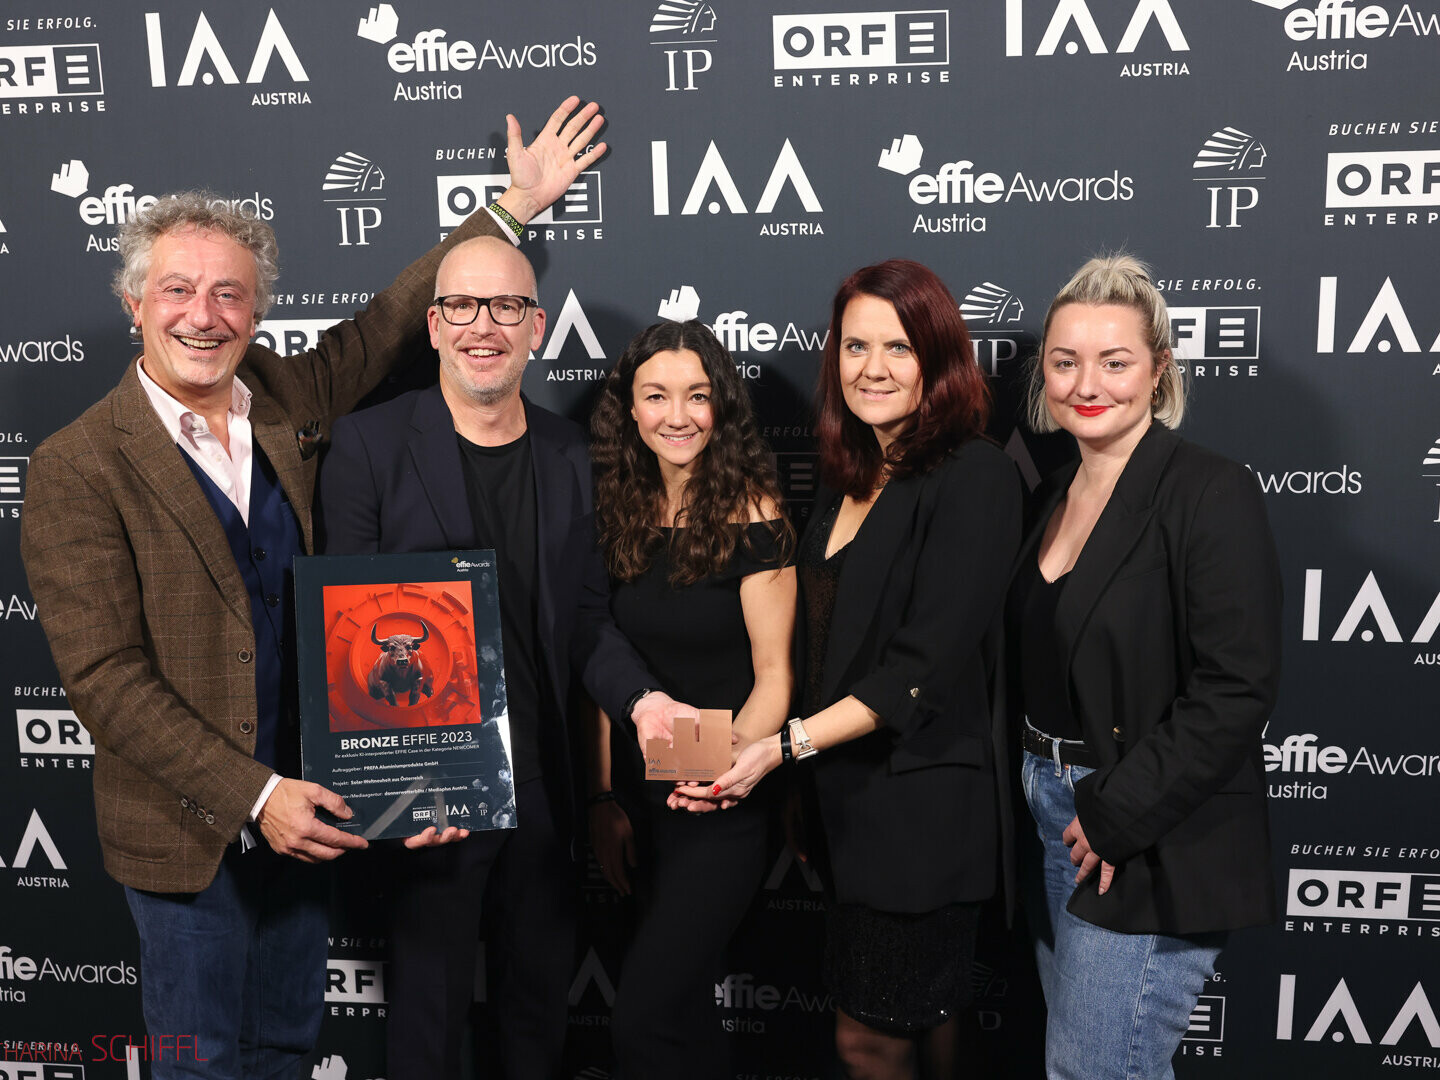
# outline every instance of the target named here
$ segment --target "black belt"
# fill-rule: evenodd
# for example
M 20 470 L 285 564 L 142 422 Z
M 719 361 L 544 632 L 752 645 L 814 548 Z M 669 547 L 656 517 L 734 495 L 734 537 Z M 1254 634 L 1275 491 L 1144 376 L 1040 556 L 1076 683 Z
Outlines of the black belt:
M 1024 727 L 1022 742 L 1024 750 L 1052 760 L 1056 759 L 1058 749 L 1058 759 L 1061 765 L 1072 765 L 1090 768 L 1097 768 L 1099 764 L 1095 755 L 1082 741 L 1059 739 L 1040 732 L 1027 723 Z

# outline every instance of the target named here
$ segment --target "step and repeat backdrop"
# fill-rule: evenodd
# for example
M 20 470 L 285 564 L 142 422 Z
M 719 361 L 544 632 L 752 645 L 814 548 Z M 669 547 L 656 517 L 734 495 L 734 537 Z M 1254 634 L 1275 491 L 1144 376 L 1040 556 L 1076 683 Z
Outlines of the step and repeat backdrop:
M 143 1039 L 136 939 L 120 889 L 102 871 L 92 817 L 92 743 L 59 687 L 17 554 L 29 453 L 112 387 L 135 352 L 110 288 L 117 225 L 170 189 L 201 186 L 272 223 L 282 245 L 280 295 L 259 336 L 280 351 L 297 351 L 369 300 L 404 264 L 505 188 L 504 113 L 534 131 L 569 92 L 604 103 L 612 152 L 526 230 L 550 329 L 524 380 L 532 399 L 585 421 L 598 382 L 632 333 L 658 318 L 699 318 L 715 328 L 752 390 L 796 516 L 805 517 L 816 480 L 809 411 L 832 290 L 851 268 L 896 255 L 936 268 L 959 302 L 999 404 L 993 431 L 1033 483 L 1067 452 L 1017 424 L 1017 386 L 1052 294 L 1087 255 L 1122 246 L 1150 260 L 1172 308 L 1174 347 L 1194 382 L 1186 435 L 1250 466 L 1263 487 L 1285 570 L 1284 690 L 1265 737 L 1281 921 L 1234 937 L 1193 1017 L 1175 1066 L 1180 1077 L 1366 1076 L 1440 1067 L 1440 829 L 1436 826 L 1440 496 L 1440 10 L 1434 0 L 982 0 L 964 5 L 867 10 L 836 0 L 635 0 L 613 3 L 316 0 L 224 5 L 203 0 L 11 0 L 0 15 L 0 846 L 0 1078 L 142 1078 L 160 1048 Z M 731 1033 L 740 1077 L 831 1076 L 832 1007 L 819 978 L 821 883 L 780 844 L 715 993 L 715 1021 Z M 361 858 L 338 866 L 324 1029 L 308 1075 L 336 1080 L 382 1077 L 386 981 L 380 887 Z M 997 924 L 985 934 L 968 1037 L 978 1076 L 1038 1076 L 1039 997 L 1022 947 Z M 591 867 L 571 993 L 570 1076 L 609 1076 L 608 1015 L 630 912 Z M 435 377 L 433 357 L 416 356 L 411 384 Z

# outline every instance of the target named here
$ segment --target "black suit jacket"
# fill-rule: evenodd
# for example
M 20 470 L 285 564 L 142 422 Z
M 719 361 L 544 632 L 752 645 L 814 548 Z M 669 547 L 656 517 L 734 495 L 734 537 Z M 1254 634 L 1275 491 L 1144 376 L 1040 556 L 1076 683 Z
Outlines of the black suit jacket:
M 470 549 L 476 546 L 459 445 L 450 413 L 438 384 L 337 420 L 318 486 L 318 511 L 323 550 L 331 555 Z M 582 429 L 568 420 L 525 401 L 535 478 L 538 552 L 538 657 L 558 702 L 565 703 L 573 671 L 594 699 L 613 717 L 622 717 L 629 697 L 640 687 L 658 685 L 610 617 L 608 578 L 595 541 L 590 464 Z M 565 777 L 564 795 L 573 800 L 574 775 Z M 576 768 L 568 747 L 564 759 Z
M 1008 571 L 1021 535 L 1021 485 L 1015 465 L 993 444 L 976 438 L 953 452 L 928 474 L 888 482 L 846 550 L 829 628 L 822 674 L 822 703 L 853 695 L 882 717 L 880 730 L 826 751 L 813 761 L 838 900 L 895 912 L 927 912 L 949 903 L 986 899 L 995 885 L 996 821 L 993 751 L 989 723 L 989 664 L 983 644 L 997 622 Z M 836 495 L 822 489 L 809 527 L 813 530 Z
M 1275 702 L 1281 655 L 1281 575 L 1258 484 L 1244 467 L 1180 439 L 1154 422 L 1135 449 L 1063 588 L 1055 616 L 1073 711 L 1101 765 L 1076 785 L 1077 814 L 1094 851 L 1118 868 L 1111 888 L 1100 897 L 1096 872 L 1075 890 L 1067 908 L 1092 924 L 1123 932 L 1199 933 L 1265 923 L 1275 917 L 1261 734 Z M 1046 523 L 1074 477 L 1078 461 L 1057 472 L 1036 493 L 1035 514 L 1019 559 L 1035 559 Z

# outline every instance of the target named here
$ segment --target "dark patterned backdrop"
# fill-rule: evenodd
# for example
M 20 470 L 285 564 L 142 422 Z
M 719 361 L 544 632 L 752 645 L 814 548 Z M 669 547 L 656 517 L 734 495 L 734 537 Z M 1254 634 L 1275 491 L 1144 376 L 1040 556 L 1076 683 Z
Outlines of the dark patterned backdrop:
M 502 4 L 436 0 L 109 4 L 94 0 L 12 0 L 0 18 L 0 694 L 0 1077 L 145 1076 L 122 1048 L 141 1033 L 135 937 L 119 888 L 102 873 L 92 815 L 89 742 L 60 691 L 17 557 L 28 453 L 113 385 L 133 352 L 109 288 L 116 224 L 160 192 L 204 185 L 272 220 L 283 247 L 280 298 L 261 334 L 285 352 L 305 347 L 385 284 L 403 264 L 504 187 L 503 114 L 513 110 L 532 131 L 569 92 L 604 103 L 613 153 L 527 234 L 551 328 L 525 379 L 534 399 L 583 419 L 597 381 L 630 335 L 659 316 L 697 316 L 716 327 L 754 390 L 787 489 L 802 516 L 815 479 L 807 410 L 832 289 L 852 267 L 899 254 L 931 264 L 960 300 L 1001 405 L 994 432 L 1033 480 L 1065 451 L 1015 427 L 1015 383 L 1052 293 L 1089 253 L 1124 245 L 1152 261 L 1172 306 L 1176 348 L 1195 379 L 1188 436 L 1250 465 L 1262 481 L 1286 571 L 1286 663 L 1281 702 L 1265 737 L 1283 921 L 1235 937 L 1182 1045 L 1179 1076 L 1384 1076 L 1386 1067 L 1440 1068 L 1440 983 L 1431 971 L 1440 929 L 1440 836 L 1436 829 L 1440 486 L 1439 410 L 1440 16 L 1436 4 L 1331 0 L 991 0 L 943 8 L 850 12 L 835 0 Z M 716 993 L 716 1020 L 733 1033 L 743 1077 L 829 1076 L 830 1005 L 817 977 L 819 885 L 780 848 Z M 384 952 L 365 864 L 351 856 L 340 869 L 327 1012 L 315 1077 L 370 1080 L 383 1072 Z M 1037 995 L 1019 950 L 997 929 L 986 935 L 973 1040 L 980 1075 L 1035 1076 Z M 606 1019 L 627 912 L 592 872 L 571 1000 L 573 1075 L 608 1076 Z

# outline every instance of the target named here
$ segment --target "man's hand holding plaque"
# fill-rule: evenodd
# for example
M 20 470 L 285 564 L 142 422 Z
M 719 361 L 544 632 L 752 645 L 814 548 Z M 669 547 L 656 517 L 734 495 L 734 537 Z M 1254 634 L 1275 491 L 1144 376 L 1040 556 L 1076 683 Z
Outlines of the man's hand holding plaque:
M 730 768 L 732 756 L 731 715 L 730 710 L 699 710 L 695 715 L 677 715 L 674 719 L 674 743 L 652 738 L 644 741 L 645 779 L 677 783 L 709 783 Z

